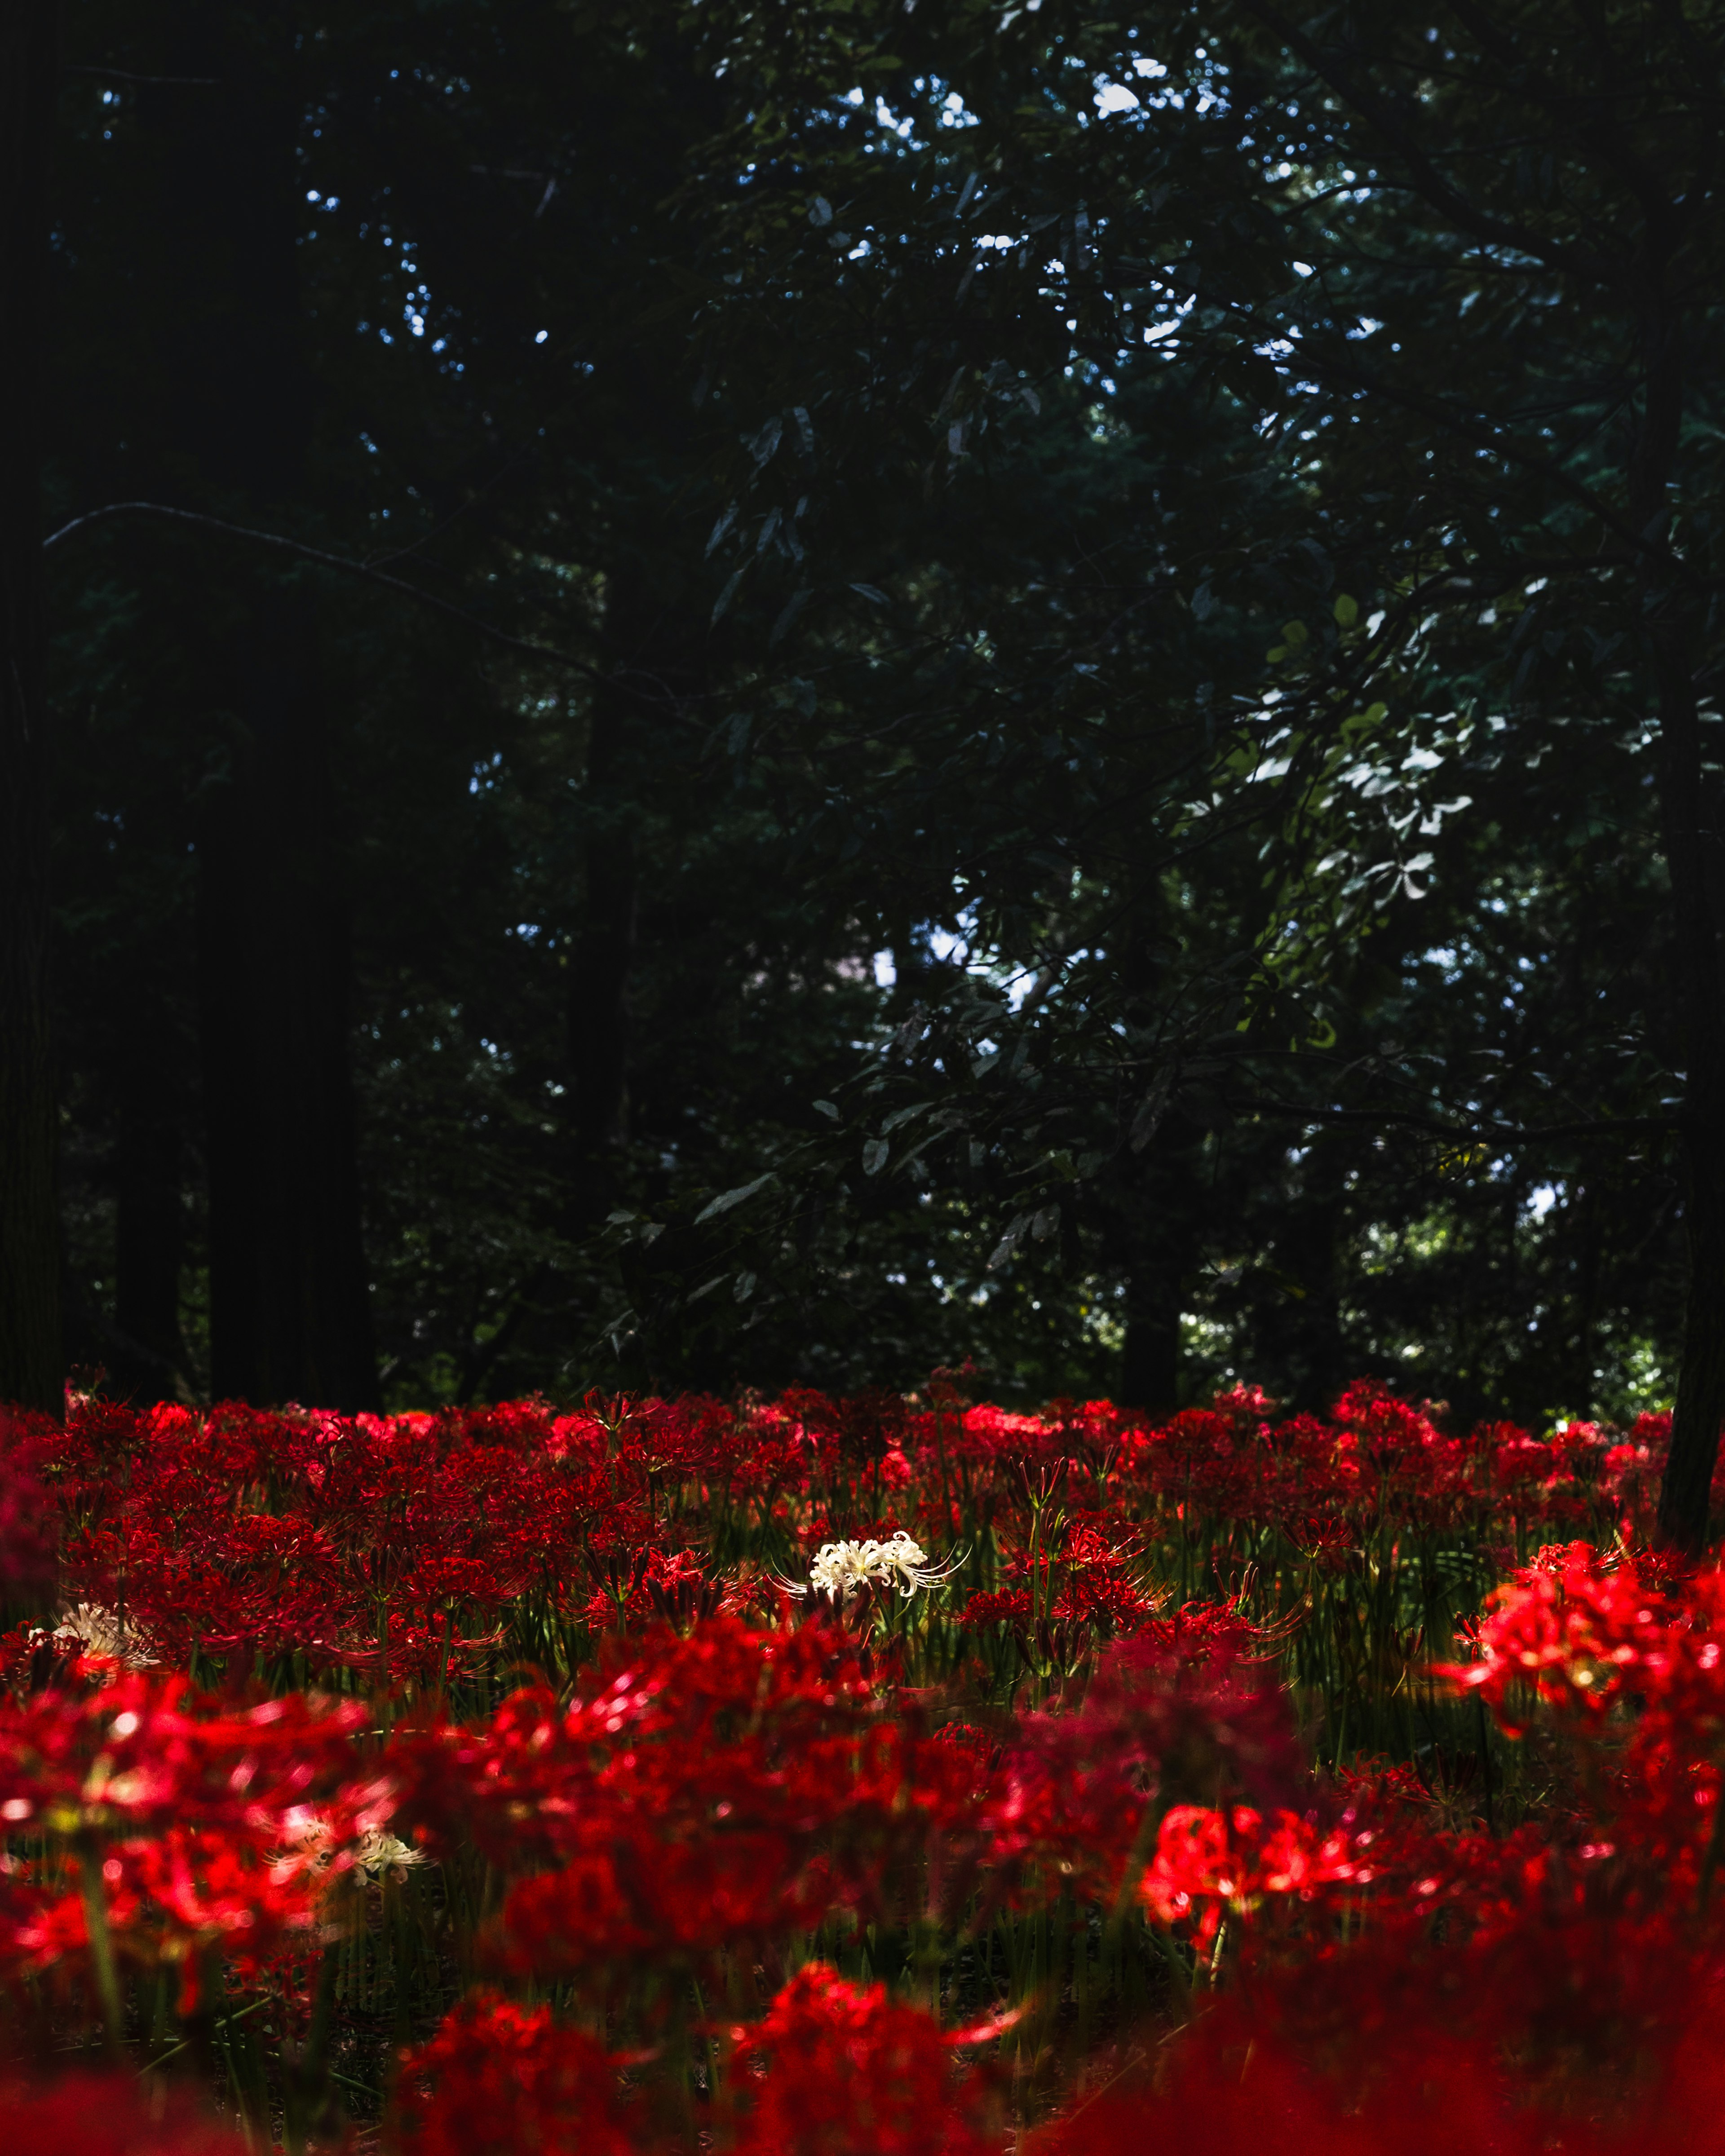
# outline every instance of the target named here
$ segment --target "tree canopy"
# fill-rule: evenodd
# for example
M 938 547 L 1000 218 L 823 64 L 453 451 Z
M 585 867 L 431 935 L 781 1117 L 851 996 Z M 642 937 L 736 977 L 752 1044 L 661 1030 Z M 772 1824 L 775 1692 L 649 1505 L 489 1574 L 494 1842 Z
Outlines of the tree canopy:
M 1240 1373 L 1310 1405 L 1363 1370 L 1477 1414 L 1623 1416 L 1679 1395 L 1666 1529 L 1692 1535 L 1725 1407 L 1725 889 L 1718 792 L 1721 16 L 1702 0 L 1378 7 L 1164 0 L 1108 18 L 1078 6 L 382 1 L 336 15 L 262 0 L 151 22 L 98 3 L 31 62 L 52 126 L 17 167 L 9 288 L 39 331 L 41 475 L 4 464 L 8 639 L 33 652 L 30 579 L 45 578 L 44 686 L 23 665 L 5 752 L 48 830 L 53 963 L 43 971 L 28 871 L 9 866 L 4 1083 L 20 1153 L 45 1178 L 44 1018 L 53 1020 L 65 1352 L 126 1392 L 379 1404 L 629 1387 L 905 1384 L 972 1358 L 1006 1398 L 1094 1391 L 1165 1407 Z M 54 1362 L 43 1233 L 8 1197 L 3 1389 L 33 1395 Z

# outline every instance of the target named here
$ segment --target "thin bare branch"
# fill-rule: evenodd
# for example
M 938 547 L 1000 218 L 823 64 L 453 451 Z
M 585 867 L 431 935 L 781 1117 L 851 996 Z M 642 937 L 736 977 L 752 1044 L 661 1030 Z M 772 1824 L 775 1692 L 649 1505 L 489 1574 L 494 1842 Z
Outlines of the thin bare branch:
M 44 551 L 52 548 L 86 526 L 118 516 L 139 516 L 159 518 L 213 531 L 304 559 L 389 589 L 460 622 L 506 648 L 571 669 L 595 682 L 621 688 L 623 693 L 657 704 L 659 699 L 643 699 L 602 670 L 551 645 L 512 635 L 434 593 L 362 562 L 354 561 L 282 535 L 240 525 L 204 513 L 157 503 L 131 501 L 105 505 L 72 519 L 44 539 Z

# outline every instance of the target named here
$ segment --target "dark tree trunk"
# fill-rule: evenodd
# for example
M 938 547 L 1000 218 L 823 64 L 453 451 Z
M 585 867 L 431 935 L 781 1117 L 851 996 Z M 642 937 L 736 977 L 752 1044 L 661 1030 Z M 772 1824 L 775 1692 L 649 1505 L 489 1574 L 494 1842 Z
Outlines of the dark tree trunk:
M 568 1217 L 570 1235 L 577 1240 L 592 1230 L 615 1199 L 617 1158 L 629 1137 L 630 991 L 636 965 L 641 888 L 636 825 L 642 777 L 652 757 L 654 740 L 672 721 L 677 706 L 701 691 L 687 613 L 665 598 L 645 557 L 620 567 L 612 576 L 603 630 L 608 680 L 596 689 L 591 707 L 585 774 L 588 816 L 580 921 L 568 972 L 567 1017 L 572 1170 Z
M 1703 1548 L 1707 1534 L 1711 1486 L 1725 1413 L 1725 1060 L 1717 858 L 1720 843 L 1716 801 L 1701 769 L 1701 738 L 1688 641 L 1678 621 L 1665 620 L 1653 625 L 1663 747 L 1662 802 L 1671 879 L 1686 1071 L 1681 1122 L 1686 1240 L 1688 1265 L 1682 1356 L 1670 1454 L 1659 1499 L 1658 1527 L 1662 1539 L 1693 1553 Z
M 198 834 L 198 1011 L 209 1208 L 212 1387 L 217 1395 L 362 1409 L 377 1404 L 377 1386 L 362 1232 L 347 1012 L 352 967 L 350 925 L 333 793 L 327 685 L 318 665 L 316 619 L 264 564 L 213 562 L 207 605 L 207 724 L 229 742 L 229 780 L 211 793 Z M 262 0 L 252 8 L 203 6 L 181 18 L 177 73 L 218 78 L 222 94 L 190 102 L 171 91 L 155 92 L 163 162 L 164 304 L 174 348 L 163 430 L 174 472 L 197 475 L 194 505 L 277 524 L 304 494 L 309 470 L 314 386 L 302 351 L 296 250 L 295 21 L 288 0 Z
M 162 1399 L 178 1396 L 184 1358 L 180 1325 L 180 1278 L 184 1243 L 182 1204 L 183 1169 L 181 1101 L 166 1066 L 167 1057 L 147 1050 L 153 1013 L 146 1009 L 124 1038 L 117 1156 L 115 1339 L 108 1356 L 110 1381 L 136 1399 Z
M 364 1260 L 347 1034 L 348 921 L 341 886 L 321 703 L 285 608 L 274 611 L 276 634 L 255 651 L 245 700 L 250 738 L 199 845 L 199 1009 L 208 1154 L 213 1393 L 259 1400 L 295 1399 L 352 1409 L 375 1406 L 377 1389 Z
M 571 1200 L 571 1230 L 578 1239 L 601 1220 L 616 1196 L 614 1159 L 629 1137 L 629 988 L 635 961 L 639 896 L 635 836 L 616 783 L 629 742 L 629 699 L 608 685 L 596 690 L 590 723 L 587 774 L 594 819 L 585 845 L 582 916 L 567 975 L 567 1029 L 574 1166 Z
M 1127 1285 L 1127 1313 L 1120 1384 L 1122 1405 L 1160 1414 L 1178 1407 L 1182 1340 L 1179 1282 L 1168 1270 L 1147 1260 L 1134 1269 Z
M 1291 1353 L 1289 1358 L 1291 1406 L 1306 1412 L 1323 1414 L 1332 1406 L 1348 1378 L 1341 1317 L 1342 1205 L 1337 1188 L 1319 1193 L 1297 1215 L 1294 1242 L 1286 1256 L 1287 1270 L 1303 1294 L 1294 1298 L 1290 1319 Z M 1318 1153 L 1313 1162 L 1313 1180 L 1334 1168 Z
M 44 290 L 47 251 L 46 169 L 57 64 L 55 11 L 49 0 L 15 0 L 0 13 L 0 1396 L 59 1414 L 63 1405 L 55 1181 L 56 1095 L 48 1021 L 48 731 L 43 689 L 44 617 L 39 433 Z
M 1181 1319 L 1188 1286 L 1200 1260 L 1203 1197 L 1194 1161 L 1204 1133 L 1176 1108 L 1139 1161 L 1121 1194 L 1125 1229 L 1127 1323 L 1120 1380 L 1122 1404 L 1160 1414 L 1182 1406 L 1183 1350 Z
M 1671 1545 L 1697 1553 L 1707 1542 L 1712 1481 L 1725 1411 L 1725 1017 L 1724 875 L 1717 788 L 1702 769 L 1702 744 L 1693 671 L 1693 599 L 1673 568 L 1656 560 L 1642 578 L 1642 608 L 1654 670 L 1661 733 L 1661 803 L 1671 891 L 1681 1032 L 1686 1068 L 1681 1123 L 1688 1274 L 1682 1356 L 1670 1455 L 1661 1491 L 1657 1531 Z M 1642 423 L 1630 472 L 1630 523 L 1637 531 L 1662 536 L 1681 426 L 1684 392 L 1681 324 L 1675 308 L 1651 309 L 1643 339 L 1646 361 Z
M 1569 1396 L 1584 1417 L 1595 1410 L 1594 1346 L 1603 1256 L 1602 1209 L 1596 1178 L 1582 1186 L 1574 1209 L 1574 1231 L 1579 1242 L 1577 1270 L 1574 1373 Z

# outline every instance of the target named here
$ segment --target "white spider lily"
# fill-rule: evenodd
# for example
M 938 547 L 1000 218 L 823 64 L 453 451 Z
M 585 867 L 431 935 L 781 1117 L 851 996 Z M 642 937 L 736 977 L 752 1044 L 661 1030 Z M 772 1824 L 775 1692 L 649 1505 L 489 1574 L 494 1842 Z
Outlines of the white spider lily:
M 380 1827 L 367 1828 L 351 1845 L 351 1875 L 359 1884 L 377 1885 L 386 1876 L 398 1883 L 404 1880 L 408 1869 L 425 1863 L 424 1852 Z M 283 1847 L 274 1853 L 276 1862 L 290 1871 L 301 1866 L 317 1874 L 331 1871 L 340 1851 L 329 1823 L 313 1812 L 298 1817 Z
M 129 1670 L 154 1666 L 157 1661 L 147 1637 L 136 1625 L 127 1625 L 117 1613 L 100 1604 L 82 1603 L 65 1608 L 54 1626 L 54 1636 L 74 1635 L 85 1655 L 111 1659 Z
M 960 1560 L 956 1557 L 943 1566 L 932 1566 L 922 1547 L 901 1530 L 886 1539 L 833 1541 L 822 1546 L 814 1560 L 809 1583 L 791 1587 L 790 1591 L 799 1595 L 811 1593 L 832 1596 L 846 1604 L 862 1587 L 891 1589 L 906 1599 L 918 1589 L 936 1587 L 949 1578 Z
M 372 1828 L 362 1835 L 355 1851 L 355 1868 L 363 1875 L 368 1883 L 376 1883 L 386 1875 L 400 1884 L 409 1868 L 423 1866 L 426 1861 L 424 1851 L 383 1830 Z

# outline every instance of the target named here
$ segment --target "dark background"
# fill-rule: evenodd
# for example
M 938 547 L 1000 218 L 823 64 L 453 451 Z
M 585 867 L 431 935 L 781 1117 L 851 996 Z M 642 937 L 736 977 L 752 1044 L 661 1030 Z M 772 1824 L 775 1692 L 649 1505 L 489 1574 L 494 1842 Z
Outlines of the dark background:
M 1714 814 L 1718 22 L 1709 9 L 1445 12 L 1153 7 L 1116 22 L 1055 4 L 1019 11 L 389 4 L 319 13 L 283 5 L 66 10 L 51 136 L 44 408 L 45 514 L 48 550 L 54 1006 L 65 1357 L 118 1393 L 375 1406 L 626 1387 L 907 1386 L 971 1358 L 976 1389 L 1015 1403 L 1071 1391 L 1165 1407 L 1237 1375 L 1314 1407 L 1363 1373 L 1477 1415 L 1626 1414 L 1671 1399 L 1684 1299 L 1686 1009 L 1670 874 L 1672 789 Z M 1698 729 L 1692 778 L 1674 779 L 1661 622 L 1680 619 Z M 1655 408 L 1654 316 L 1681 350 L 1676 418 Z

